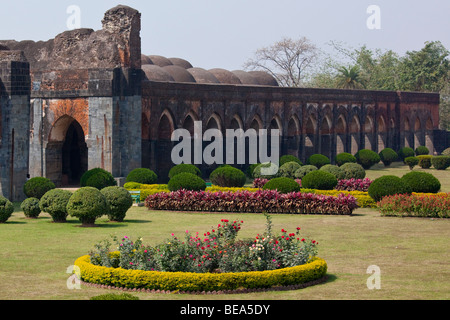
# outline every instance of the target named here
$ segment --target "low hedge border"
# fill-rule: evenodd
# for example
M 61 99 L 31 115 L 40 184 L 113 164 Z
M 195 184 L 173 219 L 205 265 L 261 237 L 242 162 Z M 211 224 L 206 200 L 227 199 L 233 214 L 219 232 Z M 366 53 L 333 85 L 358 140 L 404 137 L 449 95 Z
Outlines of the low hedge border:
M 132 270 L 127 270 L 120 268 L 108 268 L 91 264 L 89 254 L 77 259 L 74 264 L 80 269 L 80 280 L 91 285 L 98 285 L 104 288 L 124 289 L 136 291 L 182 293 L 232 293 L 257 291 L 261 289 L 270 290 L 279 290 L 280 287 L 294 289 L 326 281 L 327 267 L 326 261 L 320 258 L 315 258 L 307 264 L 283 269 L 264 271 L 229 273 L 209 273 L 205 274 L 199 273 L 167 272 Z

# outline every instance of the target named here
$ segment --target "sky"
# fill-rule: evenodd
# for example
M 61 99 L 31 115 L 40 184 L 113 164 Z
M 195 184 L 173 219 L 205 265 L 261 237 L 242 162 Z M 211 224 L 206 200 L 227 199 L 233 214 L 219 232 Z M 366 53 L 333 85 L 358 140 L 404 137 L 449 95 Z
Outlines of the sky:
M 351 49 L 365 45 L 371 49 L 392 50 L 403 56 L 408 51 L 420 50 L 426 41 L 441 41 L 446 48 L 450 50 L 450 0 L 343 0 L 339 1 L 325 0 L 271 0 L 149 0 L 145 1 L 109 0 L 94 1 L 80 0 L 46 0 L 40 1 L 22 0 L 8 1 L 2 0 L 0 15 L 0 39 L 45 41 L 68 29 L 67 23 L 73 13 L 66 13 L 69 6 L 77 6 L 80 10 L 80 27 L 101 30 L 101 21 L 106 11 L 119 4 L 131 6 L 142 13 L 142 53 L 148 55 L 161 55 L 169 58 L 176 57 L 188 60 L 192 65 L 206 69 L 223 68 L 231 71 L 241 69 L 246 61 L 254 56 L 255 51 L 262 47 L 266 47 L 286 37 L 296 39 L 304 36 L 325 52 L 331 52 L 330 41 L 336 41 Z M 377 5 L 378 11 L 367 11 L 370 5 Z M 374 25 L 379 28 L 368 28 L 368 19 L 370 27 Z

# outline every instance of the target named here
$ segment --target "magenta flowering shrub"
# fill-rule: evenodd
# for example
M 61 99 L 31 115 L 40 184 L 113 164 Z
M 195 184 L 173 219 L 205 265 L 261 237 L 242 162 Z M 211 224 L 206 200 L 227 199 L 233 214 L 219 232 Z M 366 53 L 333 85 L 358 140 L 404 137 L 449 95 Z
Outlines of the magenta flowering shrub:
M 373 181 L 368 178 L 362 179 L 357 179 L 351 178 L 353 179 L 343 180 L 339 180 L 337 185 L 334 190 L 345 191 L 360 191 L 367 192 L 370 186 Z
M 253 181 L 253 187 L 256 188 L 262 189 L 264 186 L 269 180 L 270 179 L 260 178 L 255 178 Z
M 326 214 L 349 215 L 358 207 L 356 198 L 350 195 L 339 194 L 337 197 L 309 193 L 295 192 L 282 194 L 275 190 L 260 190 L 256 192 L 250 192 L 246 190 L 234 192 L 203 192 L 180 190 L 169 193 L 158 193 L 148 196 L 145 202 L 145 206 L 150 210 L 194 211 L 199 212 L 230 212 L 253 213 L 269 213 L 280 214 L 284 213 L 297 214 Z

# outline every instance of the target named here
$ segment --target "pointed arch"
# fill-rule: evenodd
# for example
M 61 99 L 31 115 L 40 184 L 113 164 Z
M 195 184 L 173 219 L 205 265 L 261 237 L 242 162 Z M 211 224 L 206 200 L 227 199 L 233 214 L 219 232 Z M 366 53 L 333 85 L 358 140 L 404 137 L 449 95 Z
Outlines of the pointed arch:
M 352 119 L 350 123 L 349 131 L 350 135 L 350 148 L 351 154 L 355 154 L 359 151 L 360 147 L 360 135 L 361 127 L 360 123 L 359 116 L 355 114 Z

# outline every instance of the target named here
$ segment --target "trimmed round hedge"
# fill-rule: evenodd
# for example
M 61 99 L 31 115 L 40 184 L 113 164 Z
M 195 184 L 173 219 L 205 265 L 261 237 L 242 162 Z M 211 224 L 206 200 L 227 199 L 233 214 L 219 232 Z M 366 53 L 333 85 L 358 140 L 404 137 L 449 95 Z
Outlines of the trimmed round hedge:
M 47 192 L 41 199 L 39 203 L 40 208 L 42 212 L 48 213 L 52 218 L 54 222 L 58 223 L 62 223 L 66 222 L 66 219 L 68 215 L 67 210 L 67 204 L 73 193 L 67 190 L 55 189 Z
M 339 166 L 328 164 L 330 165 L 326 165 L 320 168 L 319 170 L 323 171 L 328 172 L 336 176 L 337 180 L 341 180 L 345 178 L 344 172 Z
M 431 168 L 432 164 L 431 159 L 432 161 L 432 156 L 430 155 L 418 155 L 417 157 L 419 161 L 418 165 L 422 168 L 424 169 L 428 169 Z
M 400 160 L 404 161 L 406 158 L 415 156 L 415 150 L 409 147 L 403 147 L 398 151 L 398 155 Z
M 273 163 L 269 162 L 267 163 L 260 164 L 254 169 L 253 173 L 253 177 L 256 178 L 261 178 L 270 179 L 278 176 L 279 172 L 279 166 Z
M 430 151 L 429 150 L 426 146 L 418 146 L 415 150 L 415 154 L 416 156 L 423 155 L 429 155 Z
M 263 190 L 276 190 L 280 193 L 284 193 L 282 194 L 293 192 L 299 192 L 301 188 L 300 187 L 300 186 L 294 179 L 285 177 L 280 177 L 269 180 L 265 185 L 264 184 Z
M 355 155 L 356 160 L 357 158 L 357 163 L 359 163 L 365 170 L 369 169 L 376 164 L 378 164 L 381 160 L 379 155 L 375 152 L 371 150 L 367 149 L 360 149 Z
M 373 181 L 368 190 L 369 196 L 376 201 L 380 201 L 383 197 L 398 194 L 411 194 L 411 189 L 407 183 L 399 177 L 391 175 L 387 175 L 378 178 Z
M 95 168 L 90 170 L 89 170 L 82 175 L 80 183 L 82 187 L 93 187 L 100 190 L 106 187 L 112 186 L 116 186 L 117 183 L 111 173 L 101 168 Z
M 365 169 L 360 165 L 360 164 L 348 162 L 350 163 L 346 163 L 341 166 L 340 167 L 343 172 L 344 179 L 364 179 L 366 175 Z
M 331 164 L 330 160 L 327 156 L 320 154 L 312 154 L 307 160 L 307 165 L 312 165 L 318 168 L 319 169 L 323 166 L 329 164 Z
M 335 175 L 331 173 L 321 170 L 317 170 L 309 173 L 303 177 L 302 182 L 302 188 L 310 189 L 325 190 L 333 190 L 338 183 L 338 181 Z
M 244 172 L 239 169 L 233 167 L 228 165 L 226 165 L 218 168 L 213 171 L 210 175 L 210 180 L 212 184 L 217 186 L 224 187 L 244 187 L 247 178 Z
M 35 198 L 27 198 L 22 202 L 20 207 L 21 209 L 24 213 L 27 218 L 31 218 L 33 219 L 38 218 L 39 214 L 40 216 L 41 210 L 39 204 L 39 199 Z
M 299 168 L 300 170 L 301 166 L 298 162 L 292 161 L 288 162 L 287 162 L 280 166 L 279 171 L 279 175 L 282 177 L 295 178 L 295 173 Z
M 446 170 L 449 166 L 450 168 L 450 156 L 434 156 L 431 160 L 433 167 L 438 170 Z
M 418 165 L 419 163 L 419 159 L 417 157 L 413 156 L 412 157 L 408 157 L 404 159 L 404 163 L 408 165 L 411 171 L 412 169 L 413 171 L 414 166 Z
M 357 160 L 352 154 L 343 152 L 345 153 L 337 154 L 335 160 L 337 165 L 340 166 L 341 166 L 346 163 L 356 163 L 357 161 Z
M 2 196 L 0 196 L 0 223 L 6 223 L 8 219 L 12 216 L 12 214 L 14 211 L 14 206 L 9 200 Z
M 139 168 L 131 171 L 128 175 L 126 179 L 126 182 L 134 182 L 144 184 L 153 184 L 157 183 L 158 177 L 155 172 L 149 169 L 145 168 Z
M 286 163 L 291 162 L 295 162 L 302 166 L 303 164 L 300 159 L 292 155 L 282 155 L 284 156 L 280 157 L 279 163 L 280 167 Z
M 187 190 L 196 191 L 204 191 L 206 188 L 206 184 L 204 180 L 198 176 L 192 173 L 186 172 L 181 173 L 177 174 L 171 178 L 168 184 L 168 189 L 171 191 L 175 191 L 183 189 Z
M 315 166 L 311 165 L 305 165 L 300 168 L 295 172 L 294 177 L 297 179 L 301 179 L 307 174 L 310 172 L 318 170 L 319 169 Z
M 109 207 L 107 201 L 105 197 L 97 188 L 91 187 L 83 187 L 74 192 L 69 201 L 67 205 L 67 211 L 70 216 L 78 218 L 81 222 L 83 226 L 94 226 L 96 219 L 100 217 L 109 213 Z
M 393 149 L 389 148 L 384 148 L 379 154 L 381 160 L 385 166 L 390 166 L 390 164 L 398 159 L 398 155 Z
M 133 205 L 133 200 L 129 192 L 125 188 L 116 186 L 112 186 L 103 189 L 100 191 L 105 197 L 109 207 L 108 217 L 110 221 L 121 222 L 123 221 L 129 208 Z
M 44 194 L 49 191 L 56 188 L 55 184 L 50 180 L 46 178 L 42 177 L 34 177 L 36 178 L 32 178 L 25 183 L 23 187 L 23 191 L 25 195 L 29 198 L 34 198 L 41 199 Z
M 198 176 L 201 177 L 201 172 L 199 168 L 192 164 L 178 164 L 170 169 L 169 174 L 169 179 L 171 179 L 178 174 L 183 173 L 190 173 Z
M 441 184 L 439 180 L 431 174 L 429 173 L 417 171 L 413 171 L 406 174 L 401 178 L 405 183 L 409 185 L 411 192 L 422 193 L 438 193 L 441 188 Z

